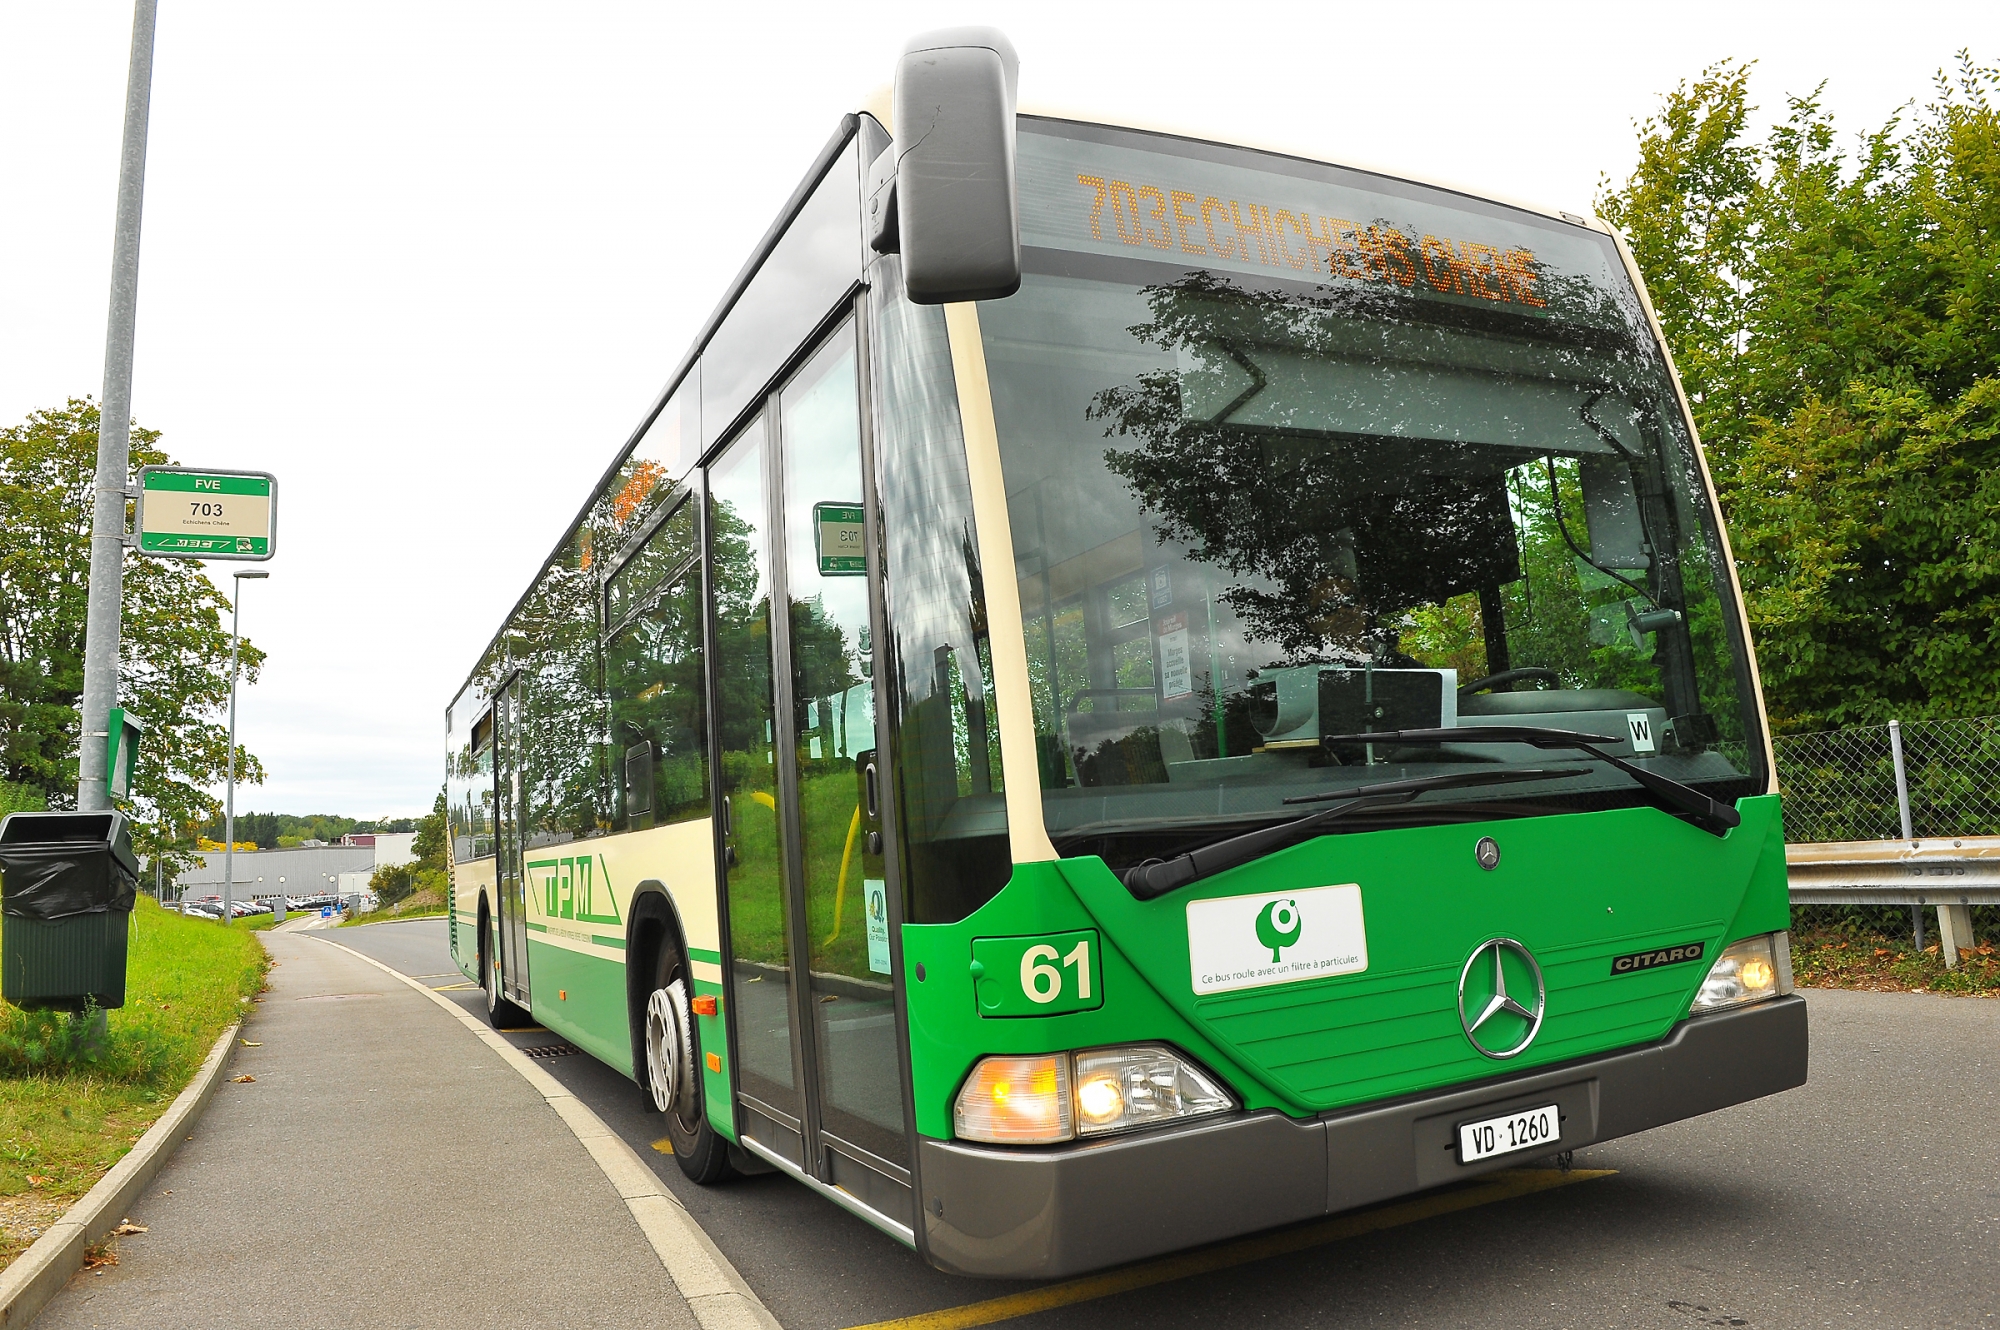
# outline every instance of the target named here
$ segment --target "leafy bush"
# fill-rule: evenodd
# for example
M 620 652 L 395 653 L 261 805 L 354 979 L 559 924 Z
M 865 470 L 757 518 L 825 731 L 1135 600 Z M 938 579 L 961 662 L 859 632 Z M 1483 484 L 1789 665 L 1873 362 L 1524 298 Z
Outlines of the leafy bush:
M 409 897 L 416 890 L 415 882 L 418 866 L 415 862 L 383 865 L 375 869 L 369 880 L 369 887 L 383 906 L 393 905 Z
M 107 1050 L 106 1014 L 93 1002 L 82 1012 L 11 1009 L 7 1023 L 0 1027 L 0 1075 L 16 1076 L 87 1069 L 104 1060 Z

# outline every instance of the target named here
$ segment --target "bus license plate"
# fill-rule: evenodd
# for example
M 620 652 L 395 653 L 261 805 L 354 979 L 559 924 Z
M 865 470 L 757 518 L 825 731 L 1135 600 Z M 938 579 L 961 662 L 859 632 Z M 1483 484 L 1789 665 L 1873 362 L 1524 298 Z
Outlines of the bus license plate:
M 1466 1164 L 1519 1151 L 1548 1147 L 1560 1140 L 1558 1105 L 1551 1104 L 1505 1115 L 1461 1124 L 1457 1127 L 1460 1162 Z

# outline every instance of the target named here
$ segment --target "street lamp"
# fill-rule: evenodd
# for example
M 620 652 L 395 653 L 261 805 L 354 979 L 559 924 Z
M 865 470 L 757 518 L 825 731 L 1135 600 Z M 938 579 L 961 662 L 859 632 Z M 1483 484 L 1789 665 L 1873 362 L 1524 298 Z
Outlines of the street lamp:
M 225 875 L 222 897 L 222 922 L 226 925 L 233 924 L 234 793 L 236 760 L 236 723 L 239 649 L 240 645 L 240 606 L 244 579 L 268 579 L 268 570 L 246 570 L 234 572 L 235 586 L 232 601 L 232 634 L 230 708 L 225 827 Z

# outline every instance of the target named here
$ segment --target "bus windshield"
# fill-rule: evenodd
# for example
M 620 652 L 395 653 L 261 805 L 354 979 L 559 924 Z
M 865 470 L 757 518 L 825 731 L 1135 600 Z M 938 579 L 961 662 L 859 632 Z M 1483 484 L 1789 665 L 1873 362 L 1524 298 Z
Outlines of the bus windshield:
M 1046 823 L 1058 849 L 1128 864 L 1240 827 L 1297 815 L 1285 800 L 1403 776 L 1548 765 L 1551 754 L 1494 742 L 1405 746 L 1327 738 L 1406 729 L 1508 724 L 1609 736 L 1611 750 L 1726 801 L 1764 789 L 1762 752 L 1732 586 L 1689 431 L 1640 301 L 1609 236 L 1534 213 L 1358 171 L 1128 131 L 1023 118 L 1019 149 L 1025 277 L 1019 293 L 979 308 L 1016 561 Z M 1588 763 L 1564 776 L 1437 791 L 1359 825 L 1640 805 L 1646 792 L 1609 765 Z

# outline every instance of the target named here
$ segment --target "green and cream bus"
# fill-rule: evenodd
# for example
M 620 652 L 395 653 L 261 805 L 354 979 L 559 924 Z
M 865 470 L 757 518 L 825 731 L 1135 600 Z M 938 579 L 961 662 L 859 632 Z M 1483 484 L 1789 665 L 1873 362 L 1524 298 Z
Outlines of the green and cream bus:
M 1743 605 L 1701 450 L 1629 251 L 1603 223 L 1298 156 L 1017 110 L 1014 53 L 997 33 L 962 28 L 912 42 L 883 105 L 845 118 L 448 707 L 453 953 L 499 1024 L 534 1020 L 633 1079 L 695 1181 L 777 1169 L 957 1273 L 1052 1277 L 1337 1211 L 1563 1152 L 1800 1085 L 1807 1075 L 1805 1003 L 1791 992 L 1780 806 Z

